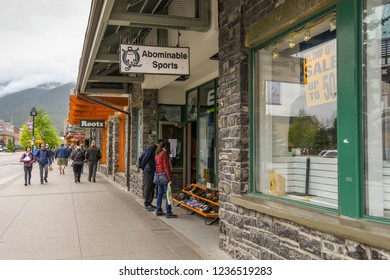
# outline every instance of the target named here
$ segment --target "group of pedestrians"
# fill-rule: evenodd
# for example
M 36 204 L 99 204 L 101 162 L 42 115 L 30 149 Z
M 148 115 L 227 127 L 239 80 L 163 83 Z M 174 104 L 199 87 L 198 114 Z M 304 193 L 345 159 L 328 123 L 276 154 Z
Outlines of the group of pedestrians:
M 40 178 L 41 184 L 48 183 L 48 177 L 49 169 L 52 169 L 52 163 L 56 158 L 60 174 L 65 174 L 65 169 L 68 164 L 68 160 L 72 160 L 72 164 L 75 182 L 79 184 L 83 169 L 84 163 L 88 161 L 88 181 L 96 182 L 96 177 L 97 165 L 102 156 L 100 149 L 96 147 L 95 141 L 91 141 L 91 146 L 85 151 L 83 144 L 74 148 L 70 146 L 67 147 L 63 144 L 56 150 L 51 151 L 45 143 L 41 143 L 41 148 L 33 151 L 31 147 L 27 146 L 19 161 L 23 162 L 24 170 L 25 186 L 31 185 L 31 174 L 33 166 L 35 162 L 39 162 Z
M 31 184 L 31 174 L 34 162 L 39 162 L 40 178 L 41 185 L 43 182 L 48 183 L 48 176 L 49 166 L 51 166 L 52 162 L 50 150 L 46 149 L 47 147 L 45 143 L 41 143 L 41 149 L 35 151 L 35 155 L 32 150 L 30 146 L 27 146 L 23 154 L 20 159 L 20 162 L 23 162 L 24 168 L 24 175 L 25 181 L 24 185 L 26 186 Z
M 166 213 L 163 212 L 162 205 L 163 196 L 167 193 L 168 187 L 172 182 L 171 169 L 169 158 L 170 150 L 170 142 L 164 139 L 159 139 L 156 144 L 146 148 L 139 168 L 144 172 L 144 181 L 145 185 L 144 192 L 144 208 L 148 211 L 156 211 L 156 216 L 162 216 L 164 215 L 168 218 L 177 218 L 176 214 L 172 213 L 172 206 L 167 195 L 165 202 Z M 157 196 L 156 207 L 152 203 L 154 196 L 154 189 L 157 184 Z
M 88 181 L 96 182 L 96 177 L 97 167 L 98 163 L 102 156 L 100 149 L 96 146 L 96 142 L 92 141 L 90 146 L 86 151 L 83 145 L 77 146 L 71 153 L 69 157 L 72 161 L 72 165 L 74 174 L 74 179 L 76 183 L 80 182 L 81 175 L 83 171 L 84 162 L 88 162 Z

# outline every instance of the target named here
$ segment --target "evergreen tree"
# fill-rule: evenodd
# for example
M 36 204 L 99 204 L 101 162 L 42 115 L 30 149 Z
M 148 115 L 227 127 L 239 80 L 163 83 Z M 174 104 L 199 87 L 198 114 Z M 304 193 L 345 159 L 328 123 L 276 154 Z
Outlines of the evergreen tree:
M 7 142 L 7 149 L 9 152 L 13 152 L 15 148 L 14 144 L 12 140 L 12 139 L 9 138 Z

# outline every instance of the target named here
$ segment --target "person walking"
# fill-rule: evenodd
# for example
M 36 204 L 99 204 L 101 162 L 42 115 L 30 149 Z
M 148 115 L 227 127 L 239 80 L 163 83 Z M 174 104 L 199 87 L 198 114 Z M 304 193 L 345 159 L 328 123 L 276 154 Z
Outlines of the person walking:
M 157 191 L 156 214 L 157 216 L 161 216 L 165 214 L 167 218 L 177 218 L 177 215 L 172 213 L 172 207 L 169 202 L 166 196 L 166 214 L 162 211 L 162 201 L 163 195 L 167 192 L 168 186 L 172 182 L 171 175 L 171 169 L 169 160 L 170 144 L 168 140 L 162 140 L 158 145 L 156 150 L 155 157 L 156 169 L 154 177 L 156 177 L 154 181 L 157 185 Z
M 85 159 L 86 150 L 84 146 L 84 144 L 80 144 L 80 148 L 82 153 L 83 153 Z M 85 161 L 82 165 L 81 172 L 82 175 L 84 172 L 83 173 L 84 169 L 84 165 Z
M 102 155 L 100 149 L 96 147 L 96 142 L 92 140 L 91 145 L 87 150 L 85 156 L 85 157 L 88 162 L 88 166 L 89 172 L 88 176 L 88 180 L 90 183 L 92 179 L 93 182 L 96 182 L 96 174 L 98 161 L 101 159 Z
M 67 160 L 69 158 L 69 154 L 68 149 L 64 147 L 64 144 L 61 144 L 59 148 L 55 151 L 54 158 L 57 159 L 57 165 L 59 166 L 59 170 L 60 174 L 64 174 L 65 169 Z
M 52 167 L 53 157 L 54 156 L 52 152 L 50 146 L 49 148 L 49 144 L 46 144 L 46 150 L 48 151 L 50 159 L 50 163 L 48 167 L 49 169 L 49 171 L 53 171 Z
M 84 163 L 85 157 L 85 152 L 81 150 L 81 148 L 82 147 L 78 146 L 72 151 L 72 153 L 69 158 L 74 161 L 72 163 L 73 168 L 74 176 L 75 183 L 80 183 L 81 173 L 82 168 Z
M 43 142 L 41 145 L 41 149 L 37 151 L 36 158 L 39 164 L 40 174 L 40 180 L 42 185 L 44 181 L 47 183 L 48 183 L 48 166 L 51 165 L 51 160 L 50 153 L 46 148 L 46 146 Z
M 24 168 L 24 175 L 25 181 L 24 185 L 26 186 L 31 184 L 31 174 L 34 161 L 35 163 L 35 158 L 31 150 L 31 146 L 27 146 L 24 153 L 22 155 L 20 159 L 20 162 L 23 162 Z
M 157 148 L 157 144 L 155 144 L 145 149 L 144 153 L 145 153 L 142 159 L 141 163 L 140 168 L 144 174 L 144 209 L 150 212 L 155 210 L 157 208 L 152 203 L 154 196 L 155 183 L 154 185 L 153 180 L 156 166 L 155 161 L 155 153 Z M 161 140 L 157 141 L 161 143 Z

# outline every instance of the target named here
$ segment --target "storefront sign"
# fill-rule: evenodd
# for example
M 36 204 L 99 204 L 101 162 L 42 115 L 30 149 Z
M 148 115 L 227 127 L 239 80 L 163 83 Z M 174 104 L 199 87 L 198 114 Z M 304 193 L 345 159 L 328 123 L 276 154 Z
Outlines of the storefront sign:
M 104 125 L 105 121 L 103 120 L 80 120 L 80 128 L 104 128 Z
M 304 68 L 305 74 L 305 89 L 307 106 L 313 106 L 336 101 L 337 93 L 337 77 L 336 73 L 337 67 L 336 44 L 336 39 L 330 41 L 312 48 L 305 52 L 300 54 L 305 60 Z
M 283 82 L 297 84 L 303 84 L 303 59 L 299 57 L 295 57 L 291 56 L 287 57 L 279 56 L 277 58 L 273 58 L 269 55 L 263 55 L 260 59 L 260 63 L 262 71 L 260 74 L 262 80 L 279 82 Z
M 120 55 L 120 73 L 135 73 L 158 74 L 185 75 L 189 75 L 189 48 L 169 47 L 159 47 L 135 45 L 125 45 L 123 44 L 119 46 L 121 50 Z
M 85 134 L 80 133 L 76 133 L 74 136 L 74 138 L 78 139 L 82 139 L 85 138 Z

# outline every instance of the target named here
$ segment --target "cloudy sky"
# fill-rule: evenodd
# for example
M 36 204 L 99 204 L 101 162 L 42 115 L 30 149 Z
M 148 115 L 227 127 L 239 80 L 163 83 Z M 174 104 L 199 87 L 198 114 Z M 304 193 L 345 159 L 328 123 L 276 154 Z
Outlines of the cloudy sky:
M 0 0 L 0 96 L 49 83 L 61 83 L 76 82 L 79 61 L 81 54 L 91 4 L 91 0 Z

